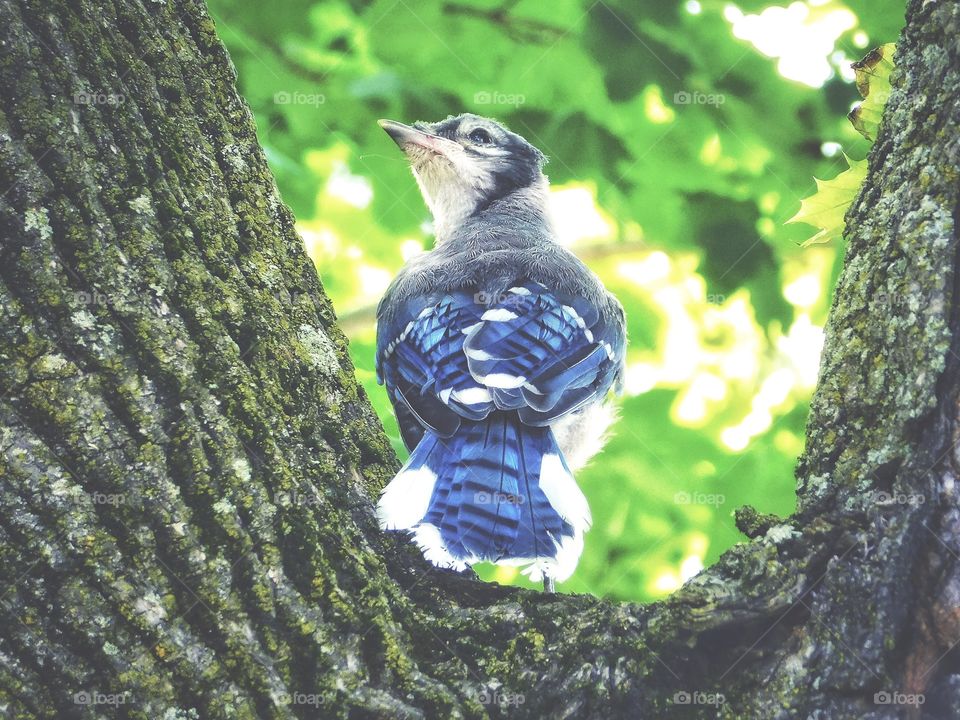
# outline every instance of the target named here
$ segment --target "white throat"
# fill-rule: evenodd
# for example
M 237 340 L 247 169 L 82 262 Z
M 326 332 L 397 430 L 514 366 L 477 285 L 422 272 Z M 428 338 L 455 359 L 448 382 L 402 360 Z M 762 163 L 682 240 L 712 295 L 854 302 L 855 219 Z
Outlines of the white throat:
M 433 226 L 437 245 L 449 238 L 453 231 L 458 227 L 474 212 L 482 197 L 479 189 L 457 181 L 452 182 L 448 179 L 423 178 L 421 172 L 416 172 L 415 176 L 425 201 L 433 217 Z
M 414 175 L 426 203 L 433 217 L 433 223 L 436 245 L 442 244 L 473 214 L 484 198 L 493 182 L 493 178 L 471 163 L 454 163 L 433 161 L 414 167 Z M 549 223 L 547 212 L 549 185 L 546 176 L 542 176 L 530 186 L 515 191 L 493 203 L 514 215 L 526 215 L 532 213 L 544 216 L 544 220 Z

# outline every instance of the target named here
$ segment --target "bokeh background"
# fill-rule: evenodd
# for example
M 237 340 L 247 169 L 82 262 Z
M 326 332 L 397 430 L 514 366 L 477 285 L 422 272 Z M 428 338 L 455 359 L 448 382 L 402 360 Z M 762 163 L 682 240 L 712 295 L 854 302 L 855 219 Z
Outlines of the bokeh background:
M 431 248 L 430 219 L 406 163 L 375 119 L 434 120 L 465 111 L 496 117 L 546 152 L 560 239 L 592 267 L 627 308 L 630 344 L 622 418 L 605 452 L 577 476 L 591 504 L 594 522 L 579 569 L 560 589 L 642 601 L 664 596 L 744 537 L 735 528 L 732 511 L 747 503 L 766 513 L 789 514 L 795 508 L 794 464 L 803 447 L 809 399 L 816 380 L 823 327 L 844 248 L 834 245 L 799 247 L 815 230 L 786 222 L 815 188 L 813 177 L 830 178 L 846 168 L 842 153 L 861 160 L 869 147 L 844 117 L 858 98 L 849 64 L 877 45 L 895 41 L 904 20 L 902 0 L 811 0 L 791 3 L 646 0 L 462 0 L 286 1 L 208 0 L 220 35 L 230 51 L 283 198 L 293 208 L 301 234 L 347 333 L 356 369 L 401 457 L 406 456 L 384 392 L 374 378 L 375 303 L 407 258 Z M 483 578 L 528 585 L 515 568 L 477 567 Z

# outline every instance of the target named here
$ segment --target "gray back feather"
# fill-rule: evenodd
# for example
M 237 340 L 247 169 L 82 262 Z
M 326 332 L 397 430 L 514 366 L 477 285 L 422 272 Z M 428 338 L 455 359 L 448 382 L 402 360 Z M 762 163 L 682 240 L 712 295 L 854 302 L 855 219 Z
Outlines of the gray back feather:
M 533 280 L 558 293 L 581 297 L 593 303 L 608 320 L 624 317 L 621 305 L 603 286 L 597 277 L 575 255 L 558 244 L 543 207 L 541 194 L 545 188 L 530 187 L 510 194 L 496 201 L 484 210 L 470 217 L 434 250 L 414 257 L 399 273 L 384 296 L 378 311 L 378 321 L 389 325 L 396 319 L 395 314 L 409 299 L 419 296 L 438 296 L 454 290 L 481 291 L 494 298 L 523 280 Z

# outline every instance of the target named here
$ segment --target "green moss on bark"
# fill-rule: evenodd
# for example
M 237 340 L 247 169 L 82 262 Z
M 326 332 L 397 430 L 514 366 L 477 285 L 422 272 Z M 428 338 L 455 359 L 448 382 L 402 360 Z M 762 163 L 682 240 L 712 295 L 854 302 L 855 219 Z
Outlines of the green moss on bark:
M 662 604 L 642 606 L 503 588 L 430 568 L 404 539 L 386 537 L 376 528 L 372 499 L 398 463 L 356 379 L 335 316 L 278 195 L 212 21 L 198 2 L 83 4 L 0 1 L 0 181 L 13 188 L 0 201 L 0 480 L 6 501 L 0 515 L 0 703 L 11 717 L 95 716 L 103 708 L 74 702 L 83 691 L 126 697 L 122 712 L 135 718 L 374 717 L 860 717 L 873 710 L 872 693 L 904 684 L 918 609 L 912 588 L 931 579 L 927 558 L 952 563 L 931 533 L 950 539 L 941 499 L 954 468 L 943 458 L 955 425 L 958 307 L 954 292 L 960 131 L 960 62 L 955 45 L 960 15 L 956 4 L 914 2 L 897 57 L 899 69 L 864 191 L 850 213 L 846 264 L 833 310 L 799 481 L 800 512 L 792 518 L 747 518 L 753 541 L 735 547 Z M 929 676 L 927 692 L 949 698 L 952 678 L 945 669 Z M 928 502 L 882 504 L 876 494 L 920 493 Z M 717 704 L 682 703 L 683 693 L 723 694 Z M 83 102 L 83 93 L 124 98 L 104 105 Z

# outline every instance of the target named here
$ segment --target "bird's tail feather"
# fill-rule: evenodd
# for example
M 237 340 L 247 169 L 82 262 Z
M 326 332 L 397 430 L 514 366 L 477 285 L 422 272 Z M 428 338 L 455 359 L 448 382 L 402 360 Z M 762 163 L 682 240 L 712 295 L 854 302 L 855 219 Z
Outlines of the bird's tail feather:
M 582 533 L 590 526 L 590 510 L 562 455 L 550 428 L 524 425 L 514 412 L 497 412 L 478 422 L 464 422 L 454 435 L 446 439 L 428 431 L 401 470 L 384 491 L 378 506 L 379 521 L 384 529 L 411 530 L 427 558 L 436 565 L 460 569 L 482 560 L 508 564 L 530 565 L 526 571 L 534 581 L 547 576 L 563 582 L 573 571 L 583 547 Z

